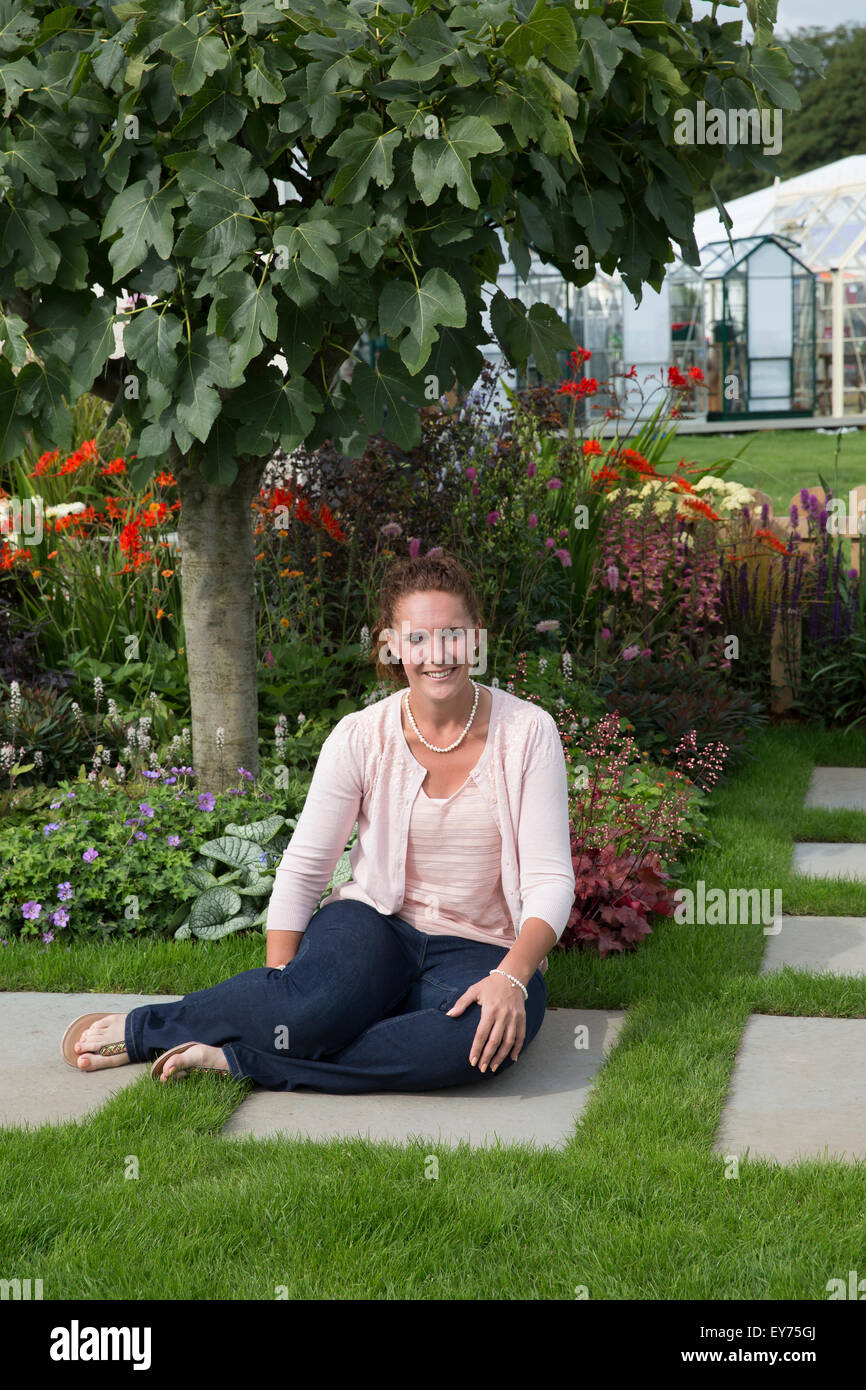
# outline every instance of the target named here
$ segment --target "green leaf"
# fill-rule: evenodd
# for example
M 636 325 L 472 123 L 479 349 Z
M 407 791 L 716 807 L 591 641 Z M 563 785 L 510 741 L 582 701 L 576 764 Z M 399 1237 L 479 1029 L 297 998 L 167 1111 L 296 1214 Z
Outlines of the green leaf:
M 400 354 L 412 376 L 419 371 L 429 357 L 432 344 L 437 335 L 437 325 L 464 326 L 466 322 L 466 306 L 463 294 L 456 280 L 437 266 L 426 273 L 420 286 L 400 281 L 391 281 L 386 287 L 379 301 L 378 313 L 380 329 L 383 334 L 396 337 L 404 327 L 409 330 L 399 343 Z
M 577 185 L 572 195 L 572 210 L 579 225 L 585 229 L 596 256 L 601 257 L 609 250 L 613 240 L 613 229 L 623 225 L 623 215 L 621 201 L 615 190 L 589 187 L 586 191 Z
M 425 82 L 435 77 L 443 65 L 451 66 L 459 56 L 462 40 L 446 26 L 438 13 L 429 11 L 407 24 L 403 39 L 403 47 L 389 69 L 388 76 L 391 82 L 406 80 L 413 82 Z
M 13 6 L 5 0 L 0 7 L 0 53 L 11 53 L 33 41 L 39 26 L 38 19 L 28 14 L 25 7 L 16 10 Z
M 209 485 L 227 487 L 233 485 L 238 473 L 238 451 L 235 428 L 223 413 L 218 416 L 211 429 L 206 443 L 198 455 L 199 470 Z
M 267 372 L 256 372 L 253 382 L 246 382 L 232 394 L 230 406 L 231 418 L 240 418 L 243 422 L 237 430 L 237 448 L 243 456 L 260 457 L 277 440 L 286 453 L 292 453 L 307 437 L 316 421 L 316 414 L 322 407 L 321 397 L 305 377 L 292 377 L 284 381 L 276 367 L 268 367 Z
M 596 96 L 605 96 L 620 60 L 622 51 L 617 43 L 611 30 L 599 15 L 589 15 L 583 22 L 580 34 L 581 41 L 580 70 L 589 82 Z
M 799 94 L 790 81 L 791 65 L 783 54 L 778 49 L 760 48 L 752 48 L 749 74 L 756 85 L 766 96 L 771 105 L 781 107 L 787 110 L 799 110 L 802 104 Z
M 394 152 L 403 139 L 402 131 L 395 129 L 384 134 L 381 120 L 376 113 L 367 111 L 360 115 L 349 129 L 343 131 L 327 149 L 328 154 L 339 159 L 340 167 L 324 196 L 335 203 L 354 203 L 364 196 L 372 178 L 383 188 L 391 185 L 394 179 L 393 164 Z
M 157 189 L 149 181 L 141 180 L 126 188 L 112 199 L 99 240 L 104 241 L 120 230 L 121 236 L 110 247 L 108 256 L 115 273 L 115 283 L 119 282 L 133 269 L 142 263 L 150 246 L 164 260 L 171 254 L 174 240 L 172 209 L 184 201 L 181 192 L 177 187 Z
M 177 240 L 176 253 L 181 256 L 190 255 L 193 265 L 206 267 L 215 274 L 225 269 L 233 259 L 251 248 L 255 240 L 250 220 L 257 215 L 253 198 L 266 194 L 270 183 L 267 171 L 252 162 L 252 155 L 245 149 L 228 145 L 218 152 L 219 168 L 213 159 L 202 153 L 186 151 L 166 156 L 165 163 L 176 170 L 181 188 L 189 200 L 187 224 Z
M 260 102 L 275 104 L 285 100 L 286 92 L 280 78 L 269 69 L 265 60 L 265 52 L 259 45 L 251 45 L 248 54 L 249 70 L 245 73 L 244 84 L 247 92 L 257 105 Z
M 57 194 L 57 184 L 54 172 L 43 161 L 43 156 L 37 151 L 35 139 L 12 142 L 6 151 L 0 151 L 0 168 L 9 173 L 14 183 L 20 187 L 29 182 L 42 191 L 51 194 Z
M 331 248 L 341 242 L 340 231 L 326 218 L 309 216 L 297 224 L 280 226 L 274 234 L 274 246 L 284 247 L 290 256 L 298 256 L 303 266 L 317 276 L 333 284 L 337 283 L 339 276 L 339 264 Z
M 574 22 L 568 10 L 559 4 L 550 9 L 546 0 L 538 0 L 527 21 L 512 26 L 508 23 L 502 26 L 503 32 L 511 30 L 503 45 L 503 50 L 509 61 L 519 68 L 525 66 L 530 57 L 545 58 L 555 66 L 567 71 L 573 70 L 580 62 L 581 54 L 576 42 Z
M 279 814 L 275 814 L 259 821 L 242 824 L 230 824 L 225 827 L 225 833 L 243 839 L 248 840 L 260 846 L 266 845 L 280 829 L 286 825 L 286 818 Z
M 2 356 L 17 369 L 24 366 L 27 360 L 27 325 L 20 317 L 14 314 L 7 314 L 2 304 L 0 304 L 0 337 L 3 341 L 2 348 Z
M 255 843 L 233 836 L 223 836 L 207 842 L 200 847 L 199 852 L 202 856 L 212 858 L 218 862 L 225 863 L 236 869 L 242 869 L 251 864 L 259 865 L 261 850 Z M 240 905 L 238 904 L 232 910 L 237 911 Z
M 173 84 L 178 94 L 190 95 L 199 91 L 207 77 L 226 66 L 230 56 L 228 48 L 221 38 L 197 32 L 186 23 L 180 23 L 167 31 L 160 40 L 160 49 L 178 60 L 173 69 Z
M 124 348 L 126 355 L 138 365 L 147 375 L 169 387 L 176 378 L 178 370 L 177 348 L 183 335 L 183 324 L 177 316 L 167 311 L 150 307 L 137 311 L 124 328 Z
M 234 384 L 230 366 L 228 345 L 223 339 L 211 337 L 203 326 L 195 331 L 189 344 L 184 346 L 180 360 L 180 371 L 177 387 L 177 420 L 194 438 L 205 441 L 215 420 L 220 413 L 221 403 L 216 387 L 227 388 Z M 186 451 L 178 438 L 182 452 Z
M 351 385 L 370 431 L 379 431 L 384 417 L 386 437 L 403 449 L 409 449 L 420 442 L 421 432 L 418 406 L 425 402 L 418 383 L 413 383 L 399 357 L 390 350 L 379 355 L 375 371 L 365 362 L 356 362 Z
M 193 886 L 203 891 L 216 886 L 218 881 L 214 875 L 201 867 L 196 866 L 192 866 L 186 870 L 186 874 Z
M 233 888 L 226 886 L 216 886 L 205 891 L 196 899 L 190 911 L 189 926 L 193 934 L 198 935 L 204 930 L 219 925 L 239 913 L 242 906 L 242 901 L 239 895 Z
M 262 335 L 272 342 L 277 337 L 277 314 L 273 295 L 265 277 L 258 285 L 251 276 L 241 272 L 224 272 L 220 278 L 218 295 L 212 300 L 216 332 L 229 341 L 229 360 L 233 379 L 239 382 L 248 363 L 262 351 Z
M 491 154 L 504 148 L 502 139 L 489 123 L 476 116 L 467 116 L 448 123 L 441 137 L 429 140 L 422 139 L 417 142 L 412 161 L 412 171 L 416 186 L 427 207 L 435 202 L 444 186 L 456 188 L 458 200 L 465 206 L 473 209 L 479 207 L 479 197 L 472 180 L 471 161 L 473 156 L 480 153 Z

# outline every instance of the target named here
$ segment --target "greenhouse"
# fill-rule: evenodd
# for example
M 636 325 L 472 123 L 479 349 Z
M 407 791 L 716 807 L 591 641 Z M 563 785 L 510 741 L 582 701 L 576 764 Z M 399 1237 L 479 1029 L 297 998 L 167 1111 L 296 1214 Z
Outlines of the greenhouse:
M 614 379 L 618 410 L 628 417 L 649 411 L 669 365 L 701 368 L 706 384 L 695 392 L 694 414 L 709 421 L 807 417 L 843 419 L 866 414 L 866 155 L 850 157 L 731 201 L 726 208 L 732 221 L 729 240 L 715 208 L 696 214 L 694 234 L 702 257 L 698 268 L 676 259 L 658 293 L 646 285 L 638 307 L 618 276 L 599 273 L 588 287 L 575 288 L 533 254 L 527 281 L 521 279 L 503 244 L 504 261 L 498 281 L 503 291 L 529 305 L 540 300 L 555 306 L 578 342 L 594 354 L 586 372 L 602 382 L 635 366 L 643 396 L 633 383 Z M 540 384 L 542 377 L 531 358 L 522 377 L 508 367 L 495 343 L 481 349 L 488 360 L 502 367 L 501 378 L 512 387 Z M 370 361 L 386 343 L 363 338 L 358 348 Z M 568 374 L 568 356 L 561 353 L 562 377 Z

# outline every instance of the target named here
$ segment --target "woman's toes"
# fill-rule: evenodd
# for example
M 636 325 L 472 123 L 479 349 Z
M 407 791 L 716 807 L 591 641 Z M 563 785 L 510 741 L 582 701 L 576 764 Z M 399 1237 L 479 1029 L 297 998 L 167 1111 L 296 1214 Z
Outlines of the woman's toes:
M 77 1065 L 81 1070 L 92 1070 L 107 1066 L 123 1064 L 129 1061 L 126 1051 L 122 1049 L 110 1055 L 100 1055 L 98 1049 L 110 1045 L 118 1046 L 125 1042 L 125 1014 L 114 1014 L 97 1021 L 84 1031 L 74 1045 L 74 1051 L 78 1054 Z
M 164 1065 L 161 1075 L 161 1080 L 166 1081 L 176 1072 L 182 1072 L 193 1067 L 205 1067 L 228 1071 L 228 1062 L 221 1048 L 200 1044 L 194 1044 L 182 1051 L 171 1056 Z

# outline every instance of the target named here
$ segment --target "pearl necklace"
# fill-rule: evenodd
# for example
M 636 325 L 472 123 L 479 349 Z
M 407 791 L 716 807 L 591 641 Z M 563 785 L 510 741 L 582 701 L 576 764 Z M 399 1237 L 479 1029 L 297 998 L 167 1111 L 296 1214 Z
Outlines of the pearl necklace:
M 433 745 L 426 740 L 420 732 L 412 714 L 409 702 L 409 691 L 406 692 L 405 707 L 410 722 L 415 733 L 424 746 L 432 751 L 440 753 L 446 753 L 456 748 L 464 739 L 474 719 L 479 699 L 479 686 L 469 678 L 474 690 L 474 704 L 468 721 L 460 737 L 453 743 L 446 748 L 440 748 Z

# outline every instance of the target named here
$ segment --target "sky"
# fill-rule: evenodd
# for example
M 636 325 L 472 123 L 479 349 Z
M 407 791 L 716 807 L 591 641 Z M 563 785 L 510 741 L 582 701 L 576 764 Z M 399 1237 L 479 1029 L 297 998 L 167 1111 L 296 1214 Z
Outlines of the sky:
M 816 27 L 831 29 L 846 23 L 866 24 L 866 0 L 822 0 L 819 5 L 813 0 L 779 0 L 775 30 L 780 35 L 793 32 L 801 27 Z M 734 9 L 719 5 L 716 12 L 718 19 L 722 22 L 745 17 L 745 5 L 739 13 Z M 693 0 L 693 12 L 696 18 L 711 11 L 709 0 Z M 744 32 L 750 28 L 746 20 Z

